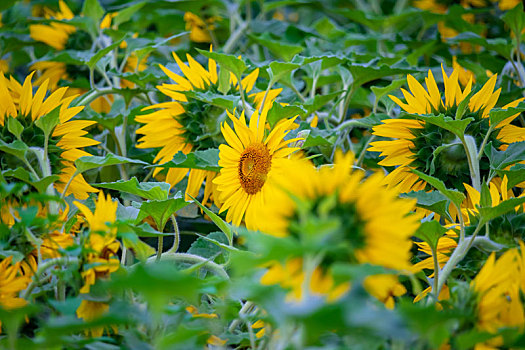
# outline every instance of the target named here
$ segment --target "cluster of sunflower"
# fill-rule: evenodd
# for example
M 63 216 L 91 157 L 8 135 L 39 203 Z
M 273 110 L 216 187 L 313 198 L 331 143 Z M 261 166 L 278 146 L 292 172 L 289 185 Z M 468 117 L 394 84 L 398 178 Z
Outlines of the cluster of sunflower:
M 462 1 L 456 5 L 437 1 L 292 4 L 288 2 L 157 1 L 49 1 L 20 1 L 0 8 L 0 348 L 202 348 L 211 349 L 358 348 L 487 349 L 524 347 L 525 322 L 525 104 L 521 41 L 525 28 L 523 4 L 513 1 Z

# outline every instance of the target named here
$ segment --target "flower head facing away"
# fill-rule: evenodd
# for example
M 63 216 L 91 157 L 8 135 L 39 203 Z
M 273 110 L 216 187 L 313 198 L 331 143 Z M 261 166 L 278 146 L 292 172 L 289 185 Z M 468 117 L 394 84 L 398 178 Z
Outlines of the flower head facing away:
M 51 166 L 51 172 L 59 176 L 58 182 L 54 186 L 61 193 L 65 188 L 66 184 L 70 182 L 65 195 L 73 194 L 78 199 L 86 199 L 89 192 L 97 192 L 84 179 L 82 175 L 78 174 L 71 180 L 75 170 L 74 161 L 83 156 L 90 156 L 81 148 L 99 144 L 99 142 L 85 136 L 88 132 L 83 129 L 97 123 L 89 120 L 70 120 L 82 110 L 83 106 L 70 107 L 71 103 L 76 96 L 64 97 L 68 88 L 60 88 L 46 97 L 48 84 L 46 80 L 34 94 L 31 81 L 33 73 L 26 77 L 22 86 L 12 76 L 9 80 L 0 72 L 0 128 L 5 141 L 15 141 L 16 137 L 9 130 L 9 118 L 15 118 L 23 128 L 20 138 L 29 146 L 44 148 L 45 138 L 43 132 L 34 122 L 48 114 L 58 111 L 58 124 L 53 130 L 49 138 L 48 152 Z M 12 158 L 4 157 L 0 163 L 1 168 L 16 166 Z
M 456 68 L 449 77 L 442 68 L 444 84 L 444 101 L 431 71 L 425 79 L 427 90 L 412 76 L 408 75 L 408 85 L 412 93 L 401 89 L 407 103 L 394 96 L 389 97 L 409 114 L 397 119 L 387 119 L 373 129 L 374 135 L 393 139 L 372 142 L 369 150 L 379 152 L 385 157 L 379 164 L 385 166 L 397 167 L 387 176 L 386 180 L 390 186 L 399 186 L 400 192 L 418 191 L 426 188 L 427 184 L 410 170 L 415 169 L 440 179 L 450 188 L 464 189 L 464 183 L 470 183 L 470 176 L 467 155 L 461 142 L 452 132 L 418 118 L 419 115 L 440 115 L 455 118 L 460 103 L 472 93 L 472 78 L 462 90 L 459 83 L 459 68 Z M 490 127 L 489 113 L 496 105 L 501 89 L 494 91 L 496 80 L 495 74 L 485 83 L 481 89 L 470 97 L 462 119 L 472 118 L 464 133 L 473 137 L 477 145 L 481 145 Z M 523 128 L 510 124 L 517 114 L 501 122 L 489 136 L 488 140 L 494 147 L 505 149 L 509 143 L 525 140 Z M 484 155 L 480 162 L 481 177 L 485 176 L 489 169 L 489 160 Z M 524 99 L 519 99 L 508 104 L 502 108 L 514 107 Z

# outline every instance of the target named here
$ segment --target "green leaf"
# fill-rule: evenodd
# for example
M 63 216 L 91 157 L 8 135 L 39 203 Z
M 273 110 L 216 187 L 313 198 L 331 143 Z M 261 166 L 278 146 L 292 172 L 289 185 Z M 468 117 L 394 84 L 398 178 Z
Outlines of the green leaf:
M 240 96 L 229 95 L 225 95 L 214 93 L 210 91 L 203 92 L 195 91 L 179 91 L 191 99 L 195 99 L 203 102 L 209 104 L 231 111 L 238 106 L 240 100 Z
M 154 264 L 138 264 L 126 275 L 120 275 L 112 276 L 111 282 L 109 282 L 111 289 L 118 291 L 123 291 L 132 290 L 142 294 L 149 303 L 155 313 L 159 313 L 165 308 L 169 299 L 174 297 L 181 298 L 193 304 L 197 303 L 200 295 L 199 290 L 203 287 L 204 281 L 197 277 L 177 270 L 172 263 L 161 261 Z
M 372 86 L 371 89 L 375 96 L 376 96 L 376 100 L 379 100 L 384 96 L 394 90 L 396 90 L 402 86 L 406 81 L 406 78 L 401 78 L 403 79 L 398 79 L 393 81 L 388 85 L 384 87 Z
M 13 155 L 22 160 L 24 160 L 27 152 L 28 150 L 28 146 L 23 142 L 19 140 L 16 140 L 11 143 L 6 143 L 2 140 L 0 140 L 0 151 Z
M 228 239 L 223 232 L 212 232 L 205 236 L 200 236 L 196 241 L 192 243 L 191 247 L 188 249 L 188 253 L 200 256 L 206 258 L 211 258 L 222 252 L 219 245 L 224 245 L 228 244 Z
M 198 49 L 196 50 L 204 56 L 212 59 L 216 61 L 219 65 L 221 69 L 226 69 L 234 74 L 238 78 L 242 76 L 242 73 L 247 70 L 248 67 L 246 65 L 242 60 L 233 55 L 225 54 Z
M 147 165 L 148 163 L 138 160 L 115 155 L 110 153 L 103 157 L 99 156 L 83 156 L 75 160 L 75 165 L 78 173 L 82 173 L 88 170 L 93 169 L 100 167 L 121 164 L 130 164 L 128 163 L 136 164 L 140 164 Z
M 141 2 L 136 3 L 118 12 L 118 14 L 114 17 L 112 21 L 113 25 L 117 26 L 117 27 L 122 23 L 129 21 L 133 15 L 143 7 L 146 3 L 145 1 L 141 1 Z
M 525 197 L 520 197 L 516 198 L 511 198 L 507 200 L 502 202 L 494 207 L 482 207 L 476 206 L 478 207 L 478 211 L 480 215 L 482 224 L 487 222 L 493 219 L 501 216 L 509 212 L 515 211 L 516 207 L 524 203 L 525 203 Z
M 522 1 L 519 4 L 511 10 L 507 11 L 502 17 L 502 19 L 512 30 L 516 36 L 520 37 L 525 24 L 525 15 Z
M 91 57 L 87 63 L 88 66 L 92 69 L 94 68 L 97 63 L 101 58 L 105 56 L 111 51 L 116 48 L 123 42 L 126 37 L 125 35 L 124 37 L 108 46 L 98 51 Z
M 488 143 L 485 149 L 485 152 L 489 158 L 491 164 L 491 168 L 497 170 L 502 170 L 510 165 L 520 162 L 525 160 L 525 141 L 510 144 L 505 151 L 499 151 L 493 147 L 491 142 Z
M 502 178 L 507 175 L 508 183 L 508 189 L 512 188 L 518 184 L 525 181 L 525 164 L 517 164 L 513 166 L 508 170 L 506 170 L 500 169 L 496 170 L 496 173 Z
M 336 140 L 336 131 L 332 131 L 317 129 L 319 128 L 313 128 L 303 144 L 302 148 L 307 148 L 317 146 L 332 146 Z
M 272 39 L 268 33 L 265 33 L 261 35 L 248 34 L 248 37 L 257 43 L 269 49 L 276 57 L 288 62 L 292 60 L 295 55 L 300 53 L 304 50 L 303 46 L 285 43 L 281 40 L 276 40 Z
M 39 128 L 44 132 L 44 134 L 49 136 L 55 127 L 59 124 L 60 120 L 59 121 L 60 111 L 60 106 L 53 110 L 49 113 L 39 118 L 35 121 L 35 125 Z
M 23 125 L 15 118 L 13 117 L 8 117 L 7 121 L 7 125 L 8 131 L 12 133 L 17 139 L 21 141 L 20 137 L 24 129 Z
M 135 239 L 123 238 L 123 243 L 125 247 L 132 250 L 134 254 L 140 261 L 144 261 L 148 258 L 156 253 L 155 249 L 139 239 Z
M 428 192 L 423 190 L 417 192 L 413 191 L 405 194 L 401 194 L 400 196 L 406 198 L 417 198 L 417 206 L 434 212 L 439 215 L 447 218 L 452 221 L 448 212 L 449 202 L 448 198 L 438 191 L 432 191 Z
M 518 106 L 514 107 L 511 107 L 507 109 L 494 108 L 489 112 L 490 124 L 493 127 L 495 127 L 500 123 L 506 119 L 514 115 L 516 115 L 524 111 L 525 111 L 525 102 L 521 102 Z
M 413 73 L 418 71 L 414 69 L 404 68 L 395 68 L 387 65 L 377 66 L 377 62 L 373 61 L 366 64 L 356 64 L 356 63 L 346 66 L 352 75 L 353 79 L 353 83 L 356 88 L 368 82 L 379 79 L 385 77 L 400 74 L 404 75 L 408 73 Z
M 105 11 L 103 7 L 100 4 L 98 0 L 85 0 L 83 5 L 82 12 L 84 15 L 90 18 L 98 25 L 104 15 Z
M 329 103 L 336 99 L 341 97 L 342 91 L 338 91 L 330 93 L 321 95 L 317 95 L 313 98 L 308 98 L 305 102 L 298 104 L 306 110 L 308 115 L 320 109 L 325 106 Z
M 230 78 L 230 73 L 231 72 L 226 69 L 220 69 L 219 72 L 218 83 L 219 81 L 218 87 L 218 91 L 222 93 L 223 95 L 227 94 L 230 90 L 231 89 Z
M 34 186 L 40 194 L 41 193 L 45 193 L 48 187 L 55 182 L 60 178 L 58 175 L 52 175 L 43 178 L 38 181 L 34 182 L 30 182 L 30 184 Z
M 449 199 L 459 208 L 461 204 L 465 198 L 464 194 L 454 189 L 447 189 L 444 183 L 440 180 L 415 169 L 410 170 L 417 175 L 423 180 L 435 188 L 446 197 Z
M 194 202 L 196 204 L 204 211 L 217 226 L 227 237 L 228 239 L 229 245 L 233 245 L 233 235 L 231 226 L 227 223 L 221 218 L 206 207 L 201 204 L 200 202 L 190 195 L 188 193 L 188 195 Z
M 136 220 L 137 224 L 147 217 L 151 216 L 155 222 L 159 231 L 162 232 L 167 222 L 172 214 L 189 204 L 183 199 L 179 191 L 174 199 L 173 198 L 162 200 L 150 200 L 140 203 L 133 202 L 134 206 L 139 208 L 140 210 Z
M 464 138 L 464 134 L 466 129 L 470 123 L 470 122 L 475 120 L 471 117 L 464 119 L 459 120 L 455 120 L 452 118 L 441 114 L 437 116 L 431 115 L 417 115 L 417 118 L 429 123 L 440 127 L 451 132 L 455 135 L 462 139 Z
M 168 198 L 170 187 L 169 183 L 161 182 L 145 182 L 139 183 L 136 177 L 134 177 L 127 181 L 120 180 L 116 182 L 106 183 L 92 184 L 92 186 L 115 190 L 132 194 L 146 199 L 153 200 L 164 200 Z
M 274 61 L 270 63 L 269 68 L 267 68 L 267 71 L 270 76 L 270 80 L 272 84 L 278 82 L 281 78 L 287 74 L 291 73 L 294 70 L 302 66 L 301 65 L 301 64 L 296 63 L 280 62 Z
M 219 149 L 207 149 L 209 150 L 195 151 L 190 153 L 186 155 L 180 151 L 177 153 L 171 161 L 158 165 L 153 165 L 149 167 L 179 168 L 187 168 L 205 170 L 216 171 L 220 171 L 220 168 L 218 164 L 219 158 Z
M 432 251 L 435 251 L 439 240 L 446 232 L 447 228 L 443 227 L 438 221 L 432 220 L 433 221 L 423 222 L 420 226 L 415 232 L 414 236 L 424 241 L 430 245 Z
M 446 40 L 451 44 L 458 44 L 464 42 L 482 46 L 489 51 L 497 52 L 497 53 L 505 58 L 510 60 L 510 54 L 513 46 L 509 40 L 501 38 L 489 39 L 483 37 L 477 34 L 470 32 L 463 32 L 458 35 L 454 37 Z
M 280 120 L 294 117 L 298 115 L 302 116 L 307 114 L 306 110 L 300 106 L 292 105 L 287 105 L 283 106 L 279 103 L 274 103 L 270 109 L 267 116 L 267 120 L 271 127 L 275 126 Z
M 475 91 L 473 89 L 460 103 L 458 106 L 455 117 L 456 120 L 461 120 L 465 112 L 470 101 L 470 98 L 474 95 Z

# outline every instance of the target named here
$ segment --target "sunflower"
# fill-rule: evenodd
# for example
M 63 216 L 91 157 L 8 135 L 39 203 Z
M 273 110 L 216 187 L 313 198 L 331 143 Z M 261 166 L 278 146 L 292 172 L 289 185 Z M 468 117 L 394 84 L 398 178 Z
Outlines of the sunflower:
M 115 222 L 118 203 L 117 201 L 113 201 L 109 195 L 106 198 L 101 191 L 95 204 L 95 211 L 91 212 L 84 204 L 77 202 L 73 202 L 84 216 L 86 221 L 89 226 L 89 231 L 84 246 L 87 251 L 87 255 L 84 264 L 84 270 L 81 274 L 84 280 L 84 284 L 79 292 L 84 294 L 89 293 L 92 285 L 99 279 L 106 279 L 119 268 L 120 264 L 117 254 L 120 247 L 120 243 L 116 238 L 116 228 L 111 227 L 111 224 Z M 78 317 L 87 321 L 97 318 L 108 311 L 109 307 L 107 303 L 83 299 L 76 312 Z M 87 331 L 93 336 L 97 337 L 103 334 L 105 328 L 97 327 Z
M 252 229 L 259 227 L 261 223 L 260 211 L 267 205 L 266 199 L 271 191 L 271 186 L 267 183 L 274 173 L 278 172 L 283 163 L 291 153 L 299 149 L 287 146 L 298 139 L 283 140 L 292 126 L 295 118 L 282 121 L 275 126 L 267 136 L 265 136 L 267 111 L 270 105 L 266 105 L 260 114 L 256 111 L 252 114 L 248 127 L 243 111 L 239 118 L 227 112 L 234 125 L 235 131 L 225 122 L 220 127 L 228 145 L 224 144 L 219 146 L 219 157 L 220 175 L 213 181 L 220 193 L 219 200 L 223 203 L 219 212 L 227 211 L 226 220 L 239 227 L 244 215 L 246 227 Z
M 82 273 L 85 282 L 83 287 L 80 290 L 81 293 L 88 293 L 91 285 L 95 283 L 96 279 L 106 277 L 118 269 L 119 265 L 117 254 L 120 247 L 120 243 L 116 238 L 116 229 L 107 225 L 114 223 L 116 219 L 116 210 L 118 205 L 118 201 L 113 201 L 108 194 L 107 199 L 101 191 L 96 202 L 95 212 L 91 212 L 84 204 L 75 201 L 74 203 L 84 216 L 86 221 L 89 226 L 89 234 L 86 242 L 84 246 L 88 249 L 87 260 L 87 264 L 95 264 L 98 266 L 91 266 Z
M 525 313 L 520 297 L 520 279 L 523 275 L 523 251 L 525 248 L 524 244 L 520 242 L 522 252 L 521 256 L 517 249 L 511 249 L 507 251 L 500 257 L 496 261 L 495 252 L 491 254 L 478 274 L 470 283 L 471 290 L 475 293 L 476 299 L 477 328 L 482 331 L 493 333 L 504 327 L 516 327 L 522 331 L 525 327 Z M 503 345 L 503 340 L 501 335 L 488 341 L 485 345 L 495 346 L 497 347 Z
M 21 262 L 13 263 L 11 255 L 0 262 L 0 306 L 5 309 L 9 309 L 18 308 L 26 305 L 27 304 L 26 300 L 18 297 L 19 292 L 25 289 L 31 280 L 28 276 L 24 275 L 21 266 Z
M 172 101 L 156 104 L 145 109 L 158 109 L 152 113 L 135 117 L 137 122 L 147 124 L 136 130 L 137 134 L 144 135 L 138 141 L 137 148 L 161 148 L 154 159 L 154 163 L 164 163 L 170 161 L 180 151 L 185 154 L 195 150 L 204 150 L 217 147 L 224 142 L 221 136 L 219 126 L 224 117 L 223 109 L 200 101 L 196 99 L 187 98 L 182 92 L 190 91 L 218 93 L 218 78 L 216 62 L 212 59 L 208 59 L 208 71 L 188 54 L 187 57 L 189 65 L 184 64 L 174 52 L 173 56 L 184 76 L 179 75 L 160 65 L 161 68 L 176 84 L 164 84 L 157 87 L 161 92 L 172 99 Z M 196 198 L 204 179 L 206 183 L 203 202 L 206 202 L 215 191 L 213 198 L 218 199 L 212 181 L 218 173 L 214 171 L 191 169 L 189 174 L 186 192 Z M 187 175 L 189 168 L 171 168 L 167 171 L 166 180 L 173 187 Z M 241 81 L 244 91 L 248 93 L 252 91 L 260 70 L 256 69 Z M 255 104 L 256 108 L 260 107 L 264 96 L 264 92 L 247 95 L 247 100 Z M 282 89 L 271 89 L 264 103 L 270 105 Z M 237 94 L 238 84 L 234 78 L 230 78 L 230 93 Z M 162 168 L 157 168 L 152 175 L 156 176 Z
M 38 24 L 30 25 L 30 35 L 34 40 L 42 42 L 58 50 L 64 50 L 72 34 L 76 32 L 76 28 L 74 26 L 63 23 L 53 22 L 48 25 L 42 24 Z M 44 14 L 47 19 L 54 19 L 59 21 L 64 20 L 69 20 L 74 18 L 74 14 L 63 0 L 59 0 L 59 11 L 54 11 L 46 7 L 44 9 Z
M 303 237 L 306 227 L 312 218 L 332 223 L 329 230 L 316 233 L 320 236 L 316 244 L 328 248 L 326 264 L 335 260 L 362 264 L 367 263 L 407 272 L 410 268 L 411 237 L 419 225 L 417 216 L 408 214 L 414 209 L 415 203 L 411 200 L 399 199 L 397 191 L 382 185 L 384 178 L 382 174 L 376 173 L 363 181 L 364 174 L 360 172 L 350 172 L 354 158 L 351 154 L 343 155 L 337 152 L 334 167 L 324 166 L 317 170 L 309 161 L 299 159 L 289 160 L 282 167 L 281 171 L 275 175 L 271 185 L 273 190 L 266 201 L 273 204 L 260 210 L 260 216 L 265 219 L 258 222 L 258 228 L 265 233 L 281 237 L 286 236 Z M 393 296 L 398 296 L 407 292 L 394 274 L 368 276 L 364 282 L 365 288 L 388 307 L 393 307 Z
M 92 42 L 90 36 L 86 32 L 77 30 L 76 28 L 66 24 L 56 23 L 52 23 L 48 25 L 39 24 L 30 26 L 31 36 L 34 40 L 41 41 L 58 50 L 70 49 L 79 50 L 85 50 L 91 48 Z M 45 61 L 37 61 L 31 65 L 30 69 L 37 71 L 39 74 L 33 85 L 40 86 L 44 81 L 49 80 L 48 88 L 53 92 L 58 88 L 61 81 L 72 81 L 79 77 L 87 77 L 89 73 L 88 68 L 76 65 L 69 65 L 63 62 Z M 98 113 L 108 113 L 114 100 L 113 95 L 105 95 L 97 98 L 90 103 L 90 107 Z M 65 19 L 72 19 L 74 15 L 65 2 L 60 1 L 60 12 L 55 12 L 44 6 L 44 14 L 46 18 Z M 141 71 L 145 69 L 147 57 L 144 57 L 139 63 L 136 55 L 133 53 L 128 57 L 124 67 L 123 72 Z M 102 20 L 99 27 L 101 29 L 110 28 L 112 20 L 119 12 L 107 13 Z M 88 90 L 83 87 L 70 87 L 65 96 L 85 94 Z M 134 88 L 134 84 L 124 79 L 121 79 L 121 88 Z M 50 31 L 56 32 L 54 36 L 48 37 L 42 34 Z M 123 42 L 120 47 L 124 48 L 126 44 Z M 60 38 L 59 42 L 52 38 Z
M 470 176 L 466 153 L 462 145 L 458 143 L 455 135 L 439 127 L 418 119 L 418 115 L 433 114 L 454 117 L 458 106 L 472 91 L 472 79 L 462 91 L 458 81 L 460 72 L 456 68 L 449 77 L 442 68 L 445 90 L 445 100 L 443 101 L 434 77 L 430 69 L 425 80 L 428 91 L 412 76 L 408 75 L 408 85 L 412 94 L 402 89 L 406 104 L 393 95 L 389 97 L 409 114 L 399 119 L 388 119 L 372 129 L 374 135 L 395 139 L 393 140 L 372 142 L 369 150 L 379 152 L 385 157 L 379 164 L 397 167 L 385 178 L 390 186 L 398 186 L 401 192 L 417 191 L 427 189 L 427 184 L 410 170 L 416 169 L 438 178 L 450 188 L 464 189 L 464 183 L 470 183 Z M 494 91 L 497 77 L 493 75 L 478 92 L 471 97 L 463 118 L 475 118 L 468 126 L 465 133 L 472 136 L 479 146 L 489 129 L 489 112 L 496 105 L 501 89 Z M 490 135 L 488 141 L 500 149 L 504 149 L 511 143 L 525 140 L 525 133 L 523 128 L 510 124 L 517 114 L 502 121 Z M 480 162 L 481 178 L 488 176 L 489 160 L 484 155 Z M 516 107 L 523 99 L 519 99 L 504 106 L 503 108 Z M 440 146 L 448 146 L 440 152 L 434 152 Z
M 24 85 L 19 84 L 14 78 L 7 79 L 0 72 L 0 124 L 4 142 L 14 141 L 13 135 L 9 132 L 6 123 L 9 117 L 16 118 L 23 126 L 24 130 L 21 135 L 22 140 L 29 146 L 44 147 L 44 137 L 42 131 L 33 123 L 38 119 L 54 110 L 59 108 L 59 123 L 54 129 L 50 137 L 48 150 L 52 173 L 60 176 L 55 185 L 56 191 L 63 192 L 67 183 L 71 182 L 65 194 L 73 194 L 76 199 L 86 199 L 89 193 L 97 191 L 87 183 L 80 173 L 71 180 L 75 170 L 74 161 L 80 157 L 91 155 L 80 148 L 99 144 L 99 142 L 86 137 L 87 131 L 82 129 L 97 123 L 93 121 L 71 119 L 84 108 L 83 106 L 69 107 L 70 103 L 77 96 L 63 97 L 67 91 L 66 87 L 58 89 L 46 98 L 48 82 L 44 82 L 34 94 L 31 80 L 34 72 L 25 78 Z M 0 164 L 3 167 L 11 167 L 15 165 L 11 158 L 5 157 Z
M 209 17 L 206 21 L 191 12 L 187 12 L 184 14 L 185 28 L 186 30 L 190 30 L 190 40 L 197 43 L 211 43 L 211 37 L 210 33 L 215 29 L 214 21 L 215 22 L 221 18 L 216 16 Z
M 290 290 L 287 296 L 287 301 L 294 302 L 302 301 L 307 294 L 326 296 L 328 302 L 336 301 L 349 290 L 350 284 L 347 282 L 336 284 L 331 275 L 320 266 L 316 266 L 309 279 L 308 288 L 307 293 L 304 293 L 305 281 L 306 276 L 303 269 L 303 258 L 290 258 L 283 264 L 279 262 L 272 262 L 260 281 L 262 285 L 271 285 L 278 284 L 285 288 Z

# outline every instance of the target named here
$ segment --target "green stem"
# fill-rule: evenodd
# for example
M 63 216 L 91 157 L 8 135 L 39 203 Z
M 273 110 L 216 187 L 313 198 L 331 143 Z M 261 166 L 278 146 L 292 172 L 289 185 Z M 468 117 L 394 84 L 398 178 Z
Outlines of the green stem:
M 42 276 L 46 271 L 48 269 L 56 265 L 69 265 L 74 263 L 78 263 L 78 258 L 74 257 L 61 257 L 52 259 L 40 264 L 37 270 L 34 275 L 34 279 L 32 281 L 26 289 L 22 297 L 27 300 L 29 296 L 33 290 L 40 282 Z
M 75 171 L 71 177 L 69 179 L 61 194 L 60 199 L 64 199 L 66 194 L 67 190 L 75 177 L 80 174 L 78 171 Z
M 440 277 L 438 282 L 437 287 L 433 288 L 433 294 L 437 296 L 440 292 L 445 282 L 450 274 L 456 266 L 465 256 L 472 245 L 475 239 L 477 234 L 480 230 L 482 226 L 479 222 L 472 236 L 469 237 L 462 241 L 458 242 L 458 245 L 443 268 L 439 271 Z
M 245 113 L 248 113 L 247 102 L 246 104 L 244 93 L 244 89 L 243 89 L 241 76 L 237 76 L 239 91 L 241 95 L 242 102 Z
M 168 251 L 168 253 L 176 253 L 179 247 L 180 239 L 180 233 L 178 225 L 176 219 L 174 215 L 171 215 L 171 218 L 174 229 L 174 241 L 172 246 Z
M 262 100 L 262 102 L 259 109 L 259 114 L 261 113 L 263 109 L 266 102 L 267 96 L 270 90 L 274 83 L 272 79 L 269 83 Z
M 223 47 L 223 52 L 227 54 L 232 51 L 235 46 L 238 42 L 241 36 L 248 26 L 248 23 L 244 22 L 243 22 L 230 37 L 227 41 Z
M 466 135 L 460 139 L 464 147 L 466 153 L 471 177 L 472 185 L 478 192 L 481 192 L 481 180 L 479 168 L 479 162 L 477 158 L 477 154 L 476 145 L 475 141 L 473 137 L 469 135 Z
M 363 160 L 366 153 L 367 149 L 369 145 L 376 137 L 376 135 L 372 135 L 367 141 L 363 147 L 363 148 L 356 162 L 356 166 L 361 166 Z
M 105 88 L 103 89 L 95 89 L 93 90 L 80 100 L 74 104 L 76 105 L 74 106 L 87 106 L 97 98 L 101 96 L 118 92 L 118 90 L 114 88 Z
M 477 161 L 479 162 L 483 154 L 484 148 L 492 131 L 494 130 L 494 126 L 492 125 L 491 125 L 488 130 L 487 133 L 484 138 L 479 150 L 479 152 L 477 156 Z
M 230 279 L 223 267 L 219 265 L 212 261 L 206 259 L 197 255 L 186 253 L 165 253 L 161 255 L 160 261 L 182 262 L 196 264 L 201 264 L 211 272 L 226 279 Z M 153 256 L 147 259 L 146 263 L 151 263 L 158 260 L 156 256 Z
M 440 268 L 437 255 L 437 252 L 435 247 L 431 247 L 432 256 L 434 265 L 434 275 L 433 286 L 433 290 L 438 290 L 439 280 L 439 272 Z M 435 295 L 435 299 L 437 300 L 439 299 L 439 295 Z
M 162 255 L 163 245 L 163 236 L 159 236 L 158 239 L 158 246 L 157 250 L 156 261 L 160 261 Z

